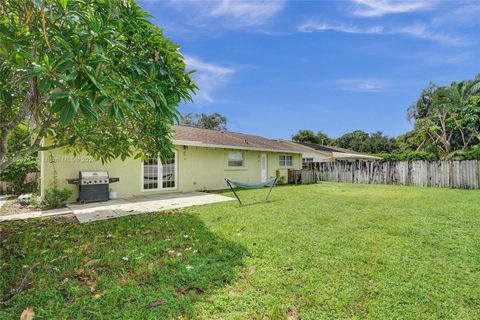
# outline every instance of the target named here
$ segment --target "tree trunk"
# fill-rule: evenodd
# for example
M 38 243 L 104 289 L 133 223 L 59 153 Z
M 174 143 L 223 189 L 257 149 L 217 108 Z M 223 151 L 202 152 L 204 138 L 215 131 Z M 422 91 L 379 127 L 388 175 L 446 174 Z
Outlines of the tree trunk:
M 27 98 L 22 105 L 14 119 L 2 128 L 0 128 L 0 171 L 3 171 L 8 166 L 23 156 L 27 156 L 37 151 L 39 145 L 33 145 L 28 148 L 10 156 L 6 156 L 9 152 L 8 139 L 9 134 L 21 123 L 25 120 L 26 116 L 29 115 L 29 128 L 30 134 L 36 129 L 38 129 L 39 120 L 39 112 L 41 104 L 41 98 L 38 86 L 38 77 L 33 77 L 30 82 L 30 91 Z

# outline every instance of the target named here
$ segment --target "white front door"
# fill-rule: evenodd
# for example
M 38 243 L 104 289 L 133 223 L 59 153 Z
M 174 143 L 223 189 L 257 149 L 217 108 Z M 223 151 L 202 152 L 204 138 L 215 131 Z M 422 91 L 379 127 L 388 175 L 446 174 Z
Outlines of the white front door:
M 261 155 L 261 182 L 266 182 L 267 180 L 267 154 L 263 153 Z

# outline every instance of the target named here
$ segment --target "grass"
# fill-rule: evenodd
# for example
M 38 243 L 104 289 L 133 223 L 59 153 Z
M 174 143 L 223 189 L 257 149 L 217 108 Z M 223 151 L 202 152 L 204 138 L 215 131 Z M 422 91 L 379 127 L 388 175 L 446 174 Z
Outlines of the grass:
M 160 319 L 164 318 L 233 319 L 327 319 L 336 318 L 407 319 L 480 319 L 480 191 L 456 190 L 429 188 L 322 183 L 317 185 L 277 187 L 273 190 L 270 203 L 241 207 L 233 202 L 191 208 L 181 211 L 128 217 L 80 226 L 71 218 L 15 222 L 1 225 L 0 319 L 16 319 L 27 306 L 33 306 L 39 319 Z M 261 198 L 266 190 L 240 191 L 240 196 L 249 201 Z M 153 301 L 159 306 L 148 308 Z

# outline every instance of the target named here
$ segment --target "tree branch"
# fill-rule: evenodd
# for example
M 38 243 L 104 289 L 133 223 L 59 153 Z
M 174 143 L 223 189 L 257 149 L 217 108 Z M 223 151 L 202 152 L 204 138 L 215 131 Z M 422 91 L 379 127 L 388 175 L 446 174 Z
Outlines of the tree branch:
M 69 143 L 65 142 L 63 143 L 55 144 L 47 146 L 39 147 L 37 151 L 48 151 L 64 147 L 69 145 Z

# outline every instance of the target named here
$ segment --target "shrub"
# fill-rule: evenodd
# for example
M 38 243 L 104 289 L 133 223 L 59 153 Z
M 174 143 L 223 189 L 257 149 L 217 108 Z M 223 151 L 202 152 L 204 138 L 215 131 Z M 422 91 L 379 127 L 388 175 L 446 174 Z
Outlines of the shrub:
M 65 188 L 60 188 L 58 185 L 57 172 L 54 170 L 53 179 L 49 187 L 45 192 L 45 194 L 41 204 L 45 209 L 50 209 L 54 208 L 63 207 L 68 200 L 72 194 L 72 190 Z
M 33 208 L 36 209 L 41 209 L 42 207 L 42 200 L 40 196 L 38 194 L 34 193 L 28 200 L 28 205 Z
M 14 193 L 18 194 L 28 192 L 32 192 L 36 190 L 37 185 L 36 181 L 26 181 L 27 174 L 31 173 L 35 173 L 39 171 L 37 160 L 33 157 L 26 157 L 18 160 L 13 163 L 0 173 L 0 180 L 5 181 L 11 184 Z
M 467 150 L 466 157 L 468 160 L 480 160 L 480 144 L 476 146 Z
M 480 145 L 478 145 L 466 150 L 458 150 L 451 153 L 445 158 L 448 160 L 480 160 Z
M 381 162 L 387 162 L 406 161 L 425 160 L 429 161 L 436 160 L 439 158 L 434 154 L 421 151 L 413 151 L 409 150 L 401 153 L 388 153 L 374 154 L 374 156 L 377 156 L 382 158 Z

